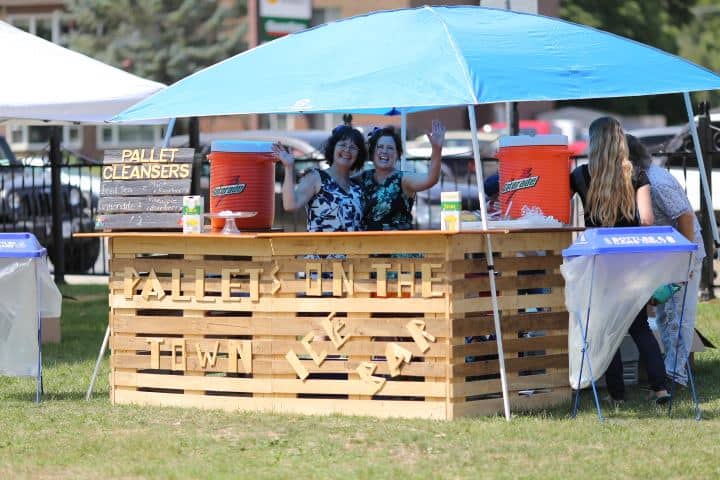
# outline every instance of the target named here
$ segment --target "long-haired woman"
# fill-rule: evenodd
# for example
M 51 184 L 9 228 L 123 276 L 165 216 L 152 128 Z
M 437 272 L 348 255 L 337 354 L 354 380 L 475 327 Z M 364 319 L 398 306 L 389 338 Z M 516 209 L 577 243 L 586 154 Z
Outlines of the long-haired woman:
M 653 224 L 650 183 L 644 171 L 634 171 L 629 160 L 628 147 L 625 135 L 618 121 L 611 117 L 602 117 L 595 120 L 589 127 L 590 140 L 588 164 L 576 168 L 571 175 L 571 185 L 573 192 L 578 193 L 583 203 L 586 227 L 626 227 Z M 646 312 L 644 307 L 638 314 L 628 330 L 646 363 L 648 378 L 655 402 L 662 405 L 670 399 L 666 389 L 665 370 L 659 346 L 648 325 Z M 616 406 L 624 401 L 624 389 L 622 360 L 618 349 L 606 372 L 606 381 L 611 402 Z

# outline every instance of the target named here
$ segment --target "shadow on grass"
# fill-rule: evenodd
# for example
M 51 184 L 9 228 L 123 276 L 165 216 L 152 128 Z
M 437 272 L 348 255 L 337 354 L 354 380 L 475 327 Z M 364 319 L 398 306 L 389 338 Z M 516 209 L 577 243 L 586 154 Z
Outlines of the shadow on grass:
M 63 285 L 60 290 L 66 295 L 72 296 L 74 299 L 63 299 L 61 323 L 61 344 L 43 344 L 43 365 L 55 364 L 75 364 L 90 360 L 94 362 L 97 357 L 108 323 L 109 308 L 107 293 L 109 288 L 105 285 Z

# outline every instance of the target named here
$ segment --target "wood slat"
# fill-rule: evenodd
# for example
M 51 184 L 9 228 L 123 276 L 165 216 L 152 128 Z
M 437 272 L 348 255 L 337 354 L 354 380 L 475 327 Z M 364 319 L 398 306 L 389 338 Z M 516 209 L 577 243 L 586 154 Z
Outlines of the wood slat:
M 208 317 L 188 319 L 181 317 L 138 315 L 116 313 L 113 326 L 115 334 L 129 333 L 133 334 L 140 333 L 157 335 L 170 334 L 186 335 L 191 334 L 222 335 L 292 335 L 303 336 L 309 331 L 317 328 L 322 317 L 296 317 L 292 315 L 281 321 L 257 313 L 250 317 Z M 405 326 L 410 318 L 371 318 L 368 314 L 362 317 L 346 319 L 346 330 L 348 334 L 359 336 L 398 337 L 408 336 L 408 331 Z M 426 322 L 426 331 L 439 338 L 445 337 L 444 320 L 428 320 Z
M 568 327 L 569 315 L 565 310 L 558 312 L 539 312 L 510 315 L 503 315 L 501 322 L 504 336 L 510 332 L 557 330 L 566 331 Z M 494 333 L 494 325 L 492 315 L 487 315 L 480 317 L 457 318 L 452 321 L 452 335 L 460 337 L 482 335 L 490 333 Z
M 384 356 L 388 341 L 372 341 L 367 337 L 351 338 L 340 348 L 336 348 L 332 342 L 316 340 L 312 342 L 312 346 L 316 352 L 326 351 L 330 355 L 341 355 Z M 164 340 L 158 347 L 160 352 L 170 352 L 172 340 L 183 340 L 179 338 L 138 337 L 116 334 L 112 339 L 111 347 L 115 350 L 126 351 L 149 350 L 149 340 Z M 252 339 L 252 355 L 284 355 L 289 349 L 294 349 L 300 352 L 304 351 L 299 341 L 291 341 L 271 337 L 266 339 Z M 185 338 L 186 349 L 190 355 L 195 355 L 198 346 L 202 352 L 214 351 L 217 341 L 219 354 L 227 354 L 227 345 L 230 340 L 214 338 L 209 339 Z M 429 343 L 429 349 L 423 353 L 413 341 L 392 341 L 396 344 L 410 351 L 416 357 L 447 357 L 448 353 L 446 346 L 437 342 Z
M 497 298 L 498 304 L 498 308 L 502 310 L 514 310 L 532 308 L 562 308 L 565 304 L 564 291 L 553 291 L 548 294 L 520 295 L 500 296 Z M 452 302 L 451 313 L 487 312 L 492 310 L 492 299 L 489 297 L 477 297 L 466 299 L 457 299 Z
M 356 371 L 362 360 L 338 360 L 326 361 L 319 367 L 310 360 L 300 360 L 300 362 L 309 373 L 325 373 L 344 374 Z M 139 370 L 152 370 L 152 365 L 150 355 L 119 351 L 115 351 L 111 358 L 111 365 L 115 368 Z M 446 369 L 442 364 L 414 361 L 409 364 L 402 365 L 402 374 L 406 376 L 415 376 L 429 378 L 444 377 Z M 265 358 L 253 358 L 253 371 L 262 374 L 277 374 L 282 375 L 295 374 L 294 370 L 285 359 L 279 360 L 272 360 Z M 228 371 L 226 358 L 218 358 L 214 366 L 207 365 L 202 368 L 194 353 L 187 358 L 187 372 L 226 373 Z M 385 361 L 375 361 L 377 375 L 386 375 L 390 373 Z M 160 370 L 171 370 L 171 356 L 160 356 Z
M 551 368 L 568 369 L 568 358 L 566 354 L 550 354 L 552 355 L 534 356 L 530 356 L 518 358 L 505 358 L 506 372 L 514 372 L 536 370 Z M 452 376 L 457 377 L 495 374 L 499 372 L 498 360 L 484 360 L 481 361 L 451 365 Z
M 257 302 L 253 302 L 249 297 L 244 297 L 232 302 L 222 301 L 220 297 L 206 297 L 207 301 L 199 300 L 195 297 L 188 301 L 175 300 L 168 296 L 160 300 L 153 299 L 145 300 L 140 295 L 136 295 L 131 299 L 127 299 L 118 295 L 112 295 L 110 303 L 110 308 L 173 309 L 211 310 L 255 312 L 354 312 L 363 313 L 368 311 L 368 299 L 360 298 L 340 298 L 320 297 L 286 298 L 261 297 Z M 372 303 L 372 309 L 376 312 L 401 312 L 414 313 L 435 312 L 440 313 L 445 311 L 447 302 L 444 298 L 415 298 L 411 300 L 400 298 L 375 298 Z M 475 308 L 475 304 L 468 303 L 467 308 Z
M 567 389 L 555 389 L 551 392 L 528 396 L 512 395 L 509 400 L 511 410 L 534 410 L 567 404 L 569 409 L 569 404 L 571 397 L 571 392 L 568 387 Z M 450 419 L 460 418 L 470 416 L 490 415 L 503 412 L 503 398 L 481 400 L 469 402 L 455 403 L 452 404 L 448 415 Z
M 119 388 L 115 395 L 115 403 L 122 404 L 156 405 L 210 409 L 219 409 L 229 411 L 247 410 L 282 413 L 327 415 L 332 414 L 357 415 L 370 415 L 383 418 L 420 418 L 440 420 L 446 418 L 446 405 L 444 401 L 400 401 L 317 399 L 294 399 L 290 403 L 286 399 L 268 398 L 256 398 L 209 396 L 191 396 L 153 392 L 131 391 Z
M 509 338 L 504 333 L 503 338 L 503 349 L 505 353 L 513 353 L 546 350 L 553 348 L 560 348 L 567 347 L 567 335 L 535 337 L 531 338 Z M 476 356 L 497 354 L 497 344 L 495 340 L 471 343 L 452 347 L 452 356 L 455 358 L 463 358 L 466 356 Z
M 174 389 L 209 390 L 219 392 L 286 393 L 321 394 L 367 394 L 375 391 L 374 386 L 360 380 L 309 380 L 271 378 L 267 379 L 241 378 L 213 376 L 190 376 L 115 372 L 115 385 L 119 387 Z M 444 383 L 396 381 L 387 380 L 376 394 L 399 396 L 419 396 L 444 397 L 446 392 Z

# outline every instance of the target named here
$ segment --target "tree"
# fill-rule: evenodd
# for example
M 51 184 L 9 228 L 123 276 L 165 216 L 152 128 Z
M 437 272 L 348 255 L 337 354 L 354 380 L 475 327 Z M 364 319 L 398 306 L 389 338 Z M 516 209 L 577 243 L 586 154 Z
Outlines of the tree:
M 69 36 L 69 47 L 142 77 L 169 84 L 197 71 L 246 49 L 245 37 L 246 25 L 240 18 L 246 14 L 246 1 L 237 1 L 229 8 L 228 3 L 215 0 L 71 0 L 68 4 L 69 15 L 74 19 L 76 28 Z
M 682 29 L 691 24 L 695 19 L 692 8 L 698 0 L 562 0 L 560 14 L 562 18 L 620 35 L 658 48 L 673 54 L 679 53 L 678 37 Z M 671 124 L 682 120 L 685 112 L 681 96 L 677 94 L 639 97 L 586 100 L 570 102 L 575 105 L 579 105 L 631 115 L 648 114 L 665 114 Z
M 720 3 L 716 0 L 699 0 L 698 6 L 693 9 L 695 16 L 695 21 L 686 25 L 681 31 L 678 38 L 679 50 L 681 56 L 706 67 L 716 72 L 720 71 Z M 714 92 L 699 92 L 693 96 L 699 100 L 709 100 L 714 108 L 720 107 L 720 94 Z

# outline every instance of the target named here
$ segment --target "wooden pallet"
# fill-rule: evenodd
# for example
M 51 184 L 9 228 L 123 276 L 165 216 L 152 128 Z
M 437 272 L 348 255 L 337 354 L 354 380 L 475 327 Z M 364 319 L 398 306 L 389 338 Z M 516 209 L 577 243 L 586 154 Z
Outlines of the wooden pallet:
M 111 400 L 115 403 L 129 403 L 305 413 L 332 413 L 444 419 L 503 411 L 497 357 L 490 300 L 484 234 L 398 233 L 391 234 L 254 234 L 238 236 L 120 233 L 110 235 Z M 567 319 L 564 303 L 559 251 L 570 243 L 569 231 L 493 235 L 505 354 L 513 409 L 535 409 L 568 400 Z

